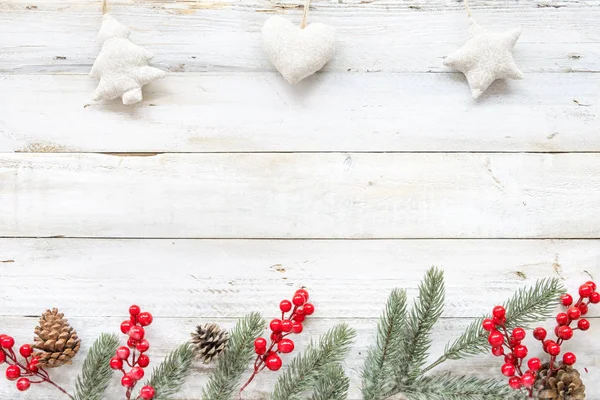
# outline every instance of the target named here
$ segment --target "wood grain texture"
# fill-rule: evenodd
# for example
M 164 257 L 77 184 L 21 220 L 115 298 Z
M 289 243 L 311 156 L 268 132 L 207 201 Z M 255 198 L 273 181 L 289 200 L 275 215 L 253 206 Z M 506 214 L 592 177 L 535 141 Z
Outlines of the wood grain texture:
M 600 156 L 596 154 L 377 154 L 367 153 L 289 154 L 267 153 L 263 154 L 164 154 L 147 157 L 77 154 L 5 154 L 0 157 L 0 236 L 255 238 L 600 238 Z

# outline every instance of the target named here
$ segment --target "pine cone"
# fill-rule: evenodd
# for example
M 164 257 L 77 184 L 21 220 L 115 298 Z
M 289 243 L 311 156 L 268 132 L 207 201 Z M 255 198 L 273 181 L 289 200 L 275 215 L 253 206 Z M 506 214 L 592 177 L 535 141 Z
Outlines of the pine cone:
M 552 376 L 548 377 L 548 369 L 549 365 L 545 364 L 539 372 L 536 387 L 538 394 L 537 400 L 582 400 L 586 399 L 585 388 L 581 379 L 578 371 L 571 366 L 561 364 L 559 368 L 553 372 Z
M 197 326 L 196 331 L 192 333 L 192 339 L 191 341 L 195 348 L 196 357 L 204 361 L 204 363 L 209 363 L 216 357 L 223 353 L 229 340 L 229 333 L 221 328 L 221 327 L 213 323 L 202 326 Z
M 34 352 L 33 356 L 39 358 L 39 365 L 45 368 L 54 368 L 66 364 L 70 364 L 72 359 L 80 349 L 80 341 L 75 330 L 69 325 L 63 313 L 59 313 L 57 309 L 48 310 L 40 317 L 39 324 L 35 329 L 35 334 L 33 348 L 40 351 Z

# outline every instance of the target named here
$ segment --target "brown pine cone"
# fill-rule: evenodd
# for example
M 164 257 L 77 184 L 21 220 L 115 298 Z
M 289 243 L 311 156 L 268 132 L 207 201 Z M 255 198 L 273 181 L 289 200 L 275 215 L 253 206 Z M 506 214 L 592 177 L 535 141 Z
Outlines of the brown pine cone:
M 571 366 L 561 364 L 557 370 L 553 371 L 552 376 L 548 376 L 548 364 L 545 364 L 538 374 L 538 382 L 536 385 L 538 400 L 583 400 L 586 398 L 585 391 L 585 386 L 581 380 L 579 372 Z
M 191 334 L 192 338 L 191 342 L 194 346 L 197 358 L 202 360 L 206 363 L 210 363 L 213 359 L 223 353 L 229 340 L 229 334 L 219 326 L 211 323 L 201 326 L 197 326 L 196 331 Z
M 48 310 L 40 317 L 39 324 L 35 329 L 35 334 L 33 348 L 38 351 L 34 352 L 33 357 L 39 358 L 39 365 L 44 368 L 54 368 L 66 364 L 70 364 L 72 359 L 80 349 L 80 341 L 75 330 L 69 324 L 63 313 L 59 313 L 57 309 Z

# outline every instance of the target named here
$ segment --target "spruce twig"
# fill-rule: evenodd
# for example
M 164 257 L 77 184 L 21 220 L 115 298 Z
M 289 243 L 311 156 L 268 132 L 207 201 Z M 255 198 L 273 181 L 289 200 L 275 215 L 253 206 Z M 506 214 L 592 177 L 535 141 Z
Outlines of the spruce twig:
M 202 398 L 205 400 L 227 400 L 231 399 L 242 375 L 255 354 L 254 351 L 254 339 L 260 335 L 264 328 L 265 322 L 258 313 L 252 313 L 239 320 L 234 328 L 231 332 L 228 344 L 223 355 L 218 358 L 217 365 L 204 389 Z
M 195 356 L 193 346 L 189 343 L 184 343 L 169 354 L 166 358 L 153 372 L 150 380 L 146 384 L 152 386 L 155 391 L 155 395 L 152 400 L 166 400 L 179 391 L 183 385 L 185 380 L 191 369 L 191 366 Z
M 355 336 L 355 331 L 345 324 L 339 324 L 330 330 L 320 338 L 319 343 L 311 342 L 307 349 L 293 359 L 289 366 L 279 378 L 277 382 L 273 393 L 272 400 L 298 400 L 302 399 L 302 393 L 314 386 L 326 367 L 330 364 L 342 361 L 348 353 Z
M 384 393 L 392 390 L 396 380 L 392 374 L 393 368 L 403 362 L 405 357 L 401 333 L 405 329 L 406 317 L 406 290 L 394 289 L 388 299 L 385 310 L 379 320 L 377 332 L 376 344 L 368 349 L 362 374 L 363 382 L 363 387 L 362 391 L 364 400 L 382 400 Z
M 90 349 L 85 359 L 81 373 L 77 378 L 76 383 L 76 387 L 74 396 L 75 400 L 100 400 L 104 398 L 104 394 L 113 375 L 113 371 L 109 364 L 110 360 L 114 355 L 119 345 L 119 341 L 116 335 L 103 333 L 94 343 Z
M 519 289 L 504 305 L 507 311 L 506 320 L 507 327 L 521 326 L 526 327 L 531 323 L 545 319 L 551 316 L 559 301 L 560 294 L 564 293 L 564 288 L 560 280 L 556 278 L 546 278 L 536 281 L 535 286 Z M 444 354 L 421 372 L 425 373 L 447 360 L 454 360 L 485 352 L 488 348 L 487 338 L 488 334 L 481 326 L 483 317 L 477 319 L 471 323 L 464 333 L 452 343 L 447 344 Z
M 314 392 L 310 400 L 344 400 L 347 398 L 350 381 L 346 375 L 342 367 L 339 363 L 334 363 L 326 366 L 323 370 L 316 384 Z

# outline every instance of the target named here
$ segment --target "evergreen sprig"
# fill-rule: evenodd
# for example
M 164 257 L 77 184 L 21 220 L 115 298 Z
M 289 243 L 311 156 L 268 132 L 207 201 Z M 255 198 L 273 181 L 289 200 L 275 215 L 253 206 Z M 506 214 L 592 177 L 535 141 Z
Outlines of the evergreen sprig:
M 194 351 L 193 346 L 189 343 L 184 343 L 168 355 L 158 367 L 154 370 L 150 379 L 146 384 L 153 387 L 155 391 L 154 400 L 167 400 L 171 396 L 179 392 L 184 383 L 185 379 L 189 373 L 194 359 Z
M 307 349 L 293 359 L 289 366 L 279 378 L 277 382 L 273 393 L 272 400 L 298 400 L 302 399 L 302 393 L 312 388 L 314 388 L 319 378 L 328 365 L 342 361 L 348 353 L 356 334 L 354 330 L 345 324 L 339 324 L 330 330 L 321 337 L 318 343 L 311 342 Z
M 378 323 L 376 344 L 368 349 L 362 374 L 363 382 L 363 399 L 368 400 L 382 400 L 384 394 L 392 390 L 396 381 L 392 373 L 394 368 L 404 362 L 405 356 L 401 333 L 405 328 L 407 299 L 405 290 L 394 289 L 387 300 L 386 307 Z
M 218 358 L 217 366 L 204 389 L 202 398 L 205 400 L 227 400 L 231 399 L 242 375 L 255 355 L 253 342 L 255 338 L 259 337 L 265 326 L 265 322 L 258 313 L 252 313 L 239 320 L 234 328 L 230 333 L 230 338 L 224 354 Z
M 114 371 L 110 366 L 110 360 L 114 355 L 118 347 L 119 343 L 117 336 L 113 334 L 107 334 L 103 333 L 94 343 L 90 349 L 86 357 L 83 365 L 81 374 L 77 378 L 76 383 L 76 387 L 74 396 L 75 400 L 100 400 L 104 398 L 104 393 L 108 386 Z
M 560 280 L 556 278 L 545 278 L 537 281 L 533 287 L 521 288 L 504 304 L 506 310 L 506 323 L 507 327 L 526 326 L 533 322 L 543 320 L 551 316 L 559 301 L 560 294 L 564 293 L 564 288 Z M 439 359 L 423 370 L 423 374 L 449 359 L 460 359 L 487 351 L 489 347 L 487 340 L 488 333 L 482 327 L 483 316 L 472 322 L 461 336 L 452 343 L 447 343 L 444 353 Z
M 310 399 L 313 400 L 344 400 L 347 398 L 350 381 L 346 375 L 342 367 L 339 363 L 333 363 L 325 367 L 317 381 L 313 395 Z

